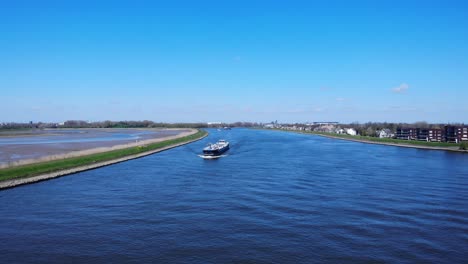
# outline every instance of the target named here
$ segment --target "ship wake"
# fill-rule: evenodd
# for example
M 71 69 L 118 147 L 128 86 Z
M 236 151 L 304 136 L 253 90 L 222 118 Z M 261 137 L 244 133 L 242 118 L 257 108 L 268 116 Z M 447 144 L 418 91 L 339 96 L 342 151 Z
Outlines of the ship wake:
M 229 156 L 227 155 L 221 155 L 217 156 L 209 155 L 197 155 L 200 157 L 204 159 L 217 159 L 219 158 Z

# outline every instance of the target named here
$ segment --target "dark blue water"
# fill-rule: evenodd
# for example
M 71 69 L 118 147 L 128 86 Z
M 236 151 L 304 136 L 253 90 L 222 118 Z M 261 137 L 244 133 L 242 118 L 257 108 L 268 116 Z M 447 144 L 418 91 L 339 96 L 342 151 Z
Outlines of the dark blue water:
M 343 263 L 367 262 L 406 263 L 466 263 L 468 256 L 468 156 L 463 154 L 372 145 L 283 132 L 236 129 L 229 131 L 212 131 L 209 137 L 201 141 L 154 155 L 41 183 L 0 191 L 0 262 L 9 263 L 121 262 L 146 263 L 306 263 L 322 262 Z M 233 143 L 228 156 L 217 160 L 203 160 L 197 156 L 206 142 L 213 142 L 222 137 Z

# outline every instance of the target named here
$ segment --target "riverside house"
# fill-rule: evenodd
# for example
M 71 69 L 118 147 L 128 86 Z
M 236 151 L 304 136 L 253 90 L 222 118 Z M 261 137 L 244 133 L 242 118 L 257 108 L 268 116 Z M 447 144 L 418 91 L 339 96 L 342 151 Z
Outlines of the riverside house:
M 377 134 L 380 139 L 381 138 L 390 138 L 394 136 L 394 135 L 391 131 L 390 129 L 383 129 L 379 131 L 377 131 Z
M 357 131 L 353 128 L 346 128 L 345 130 L 348 135 L 356 136 L 357 135 Z

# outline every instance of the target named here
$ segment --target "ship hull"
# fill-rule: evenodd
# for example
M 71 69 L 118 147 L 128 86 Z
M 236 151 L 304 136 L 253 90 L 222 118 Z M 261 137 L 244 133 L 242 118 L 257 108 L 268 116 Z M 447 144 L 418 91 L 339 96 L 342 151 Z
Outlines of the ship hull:
M 203 154 L 206 156 L 219 156 L 221 155 L 228 150 L 229 150 L 229 145 L 226 145 L 225 147 L 213 150 L 203 150 Z

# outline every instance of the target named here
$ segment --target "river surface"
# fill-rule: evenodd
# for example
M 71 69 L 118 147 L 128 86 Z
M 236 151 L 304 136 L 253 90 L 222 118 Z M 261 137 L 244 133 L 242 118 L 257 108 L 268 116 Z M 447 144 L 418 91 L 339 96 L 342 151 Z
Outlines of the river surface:
M 468 261 L 468 155 L 457 153 L 366 144 L 285 132 L 241 129 L 223 131 L 210 130 L 210 135 L 201 141 L 142 158 L 31 185 L 0 191 L 0 262 L 7 263 L 306 263 L 361 263 L 365 262 L 394 263 L 462 263 Z M 229 140 L 232 145 L 226 156 L 217 160 L 204 160 L 197 156 L 205 144 L 221 138 Z

